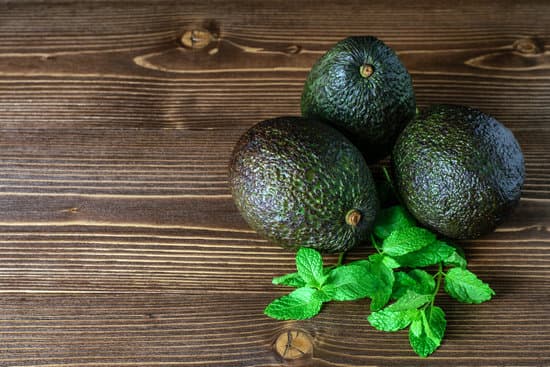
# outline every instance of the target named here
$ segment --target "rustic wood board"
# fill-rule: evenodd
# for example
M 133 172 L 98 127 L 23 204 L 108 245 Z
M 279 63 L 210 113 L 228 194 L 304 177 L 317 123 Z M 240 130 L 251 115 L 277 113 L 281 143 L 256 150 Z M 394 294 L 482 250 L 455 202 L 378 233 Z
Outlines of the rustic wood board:
M 0 280 L 0 366 L 278 366 L 286 363 L 272 349 L 277 336 L 295 328 L 312 337 L 312 355 L 291 364 L 308 366 L 550 366 L 550 3 L 546 1 L 434 1 L 416 3 L 401 1 L 268 1 L 139 2 L 11 1 L 0 1 Z M 304 322 L 277 322 L 262 315 L 265 304 L 286 291 L 270 284 L 271 278 L 293 270 L 293 254 L 267 243 L 248 228 L 235 209 L 227 186 L 226 169 L 232 146 L 242 132 L 263 118 L 299 114 L 300 88 L 313 61 L 339 39 L 356 34 L 376 34 L 396 50 L 412 74 L 420 107 L 441 102 L 467 104 L 492 114 L 513 130 L 525 152 L 527 173 L 522 200 L 512 217 L 493 234 L 463 244 L 473 269 L 497 291 L 493 301 L 478 306 L 461 305 L 442 295 L 439 302 L 448 314 L 448 332 L 442 347 L 427 360 L 421 360 L 411 352 L 405 333 L 377 333 L 365 320 L 368 306 L 365 302 L 329 303 L 318 317 Z M 365 247 L 350 252 L 350 258 L 361 258 L 372 251 Z

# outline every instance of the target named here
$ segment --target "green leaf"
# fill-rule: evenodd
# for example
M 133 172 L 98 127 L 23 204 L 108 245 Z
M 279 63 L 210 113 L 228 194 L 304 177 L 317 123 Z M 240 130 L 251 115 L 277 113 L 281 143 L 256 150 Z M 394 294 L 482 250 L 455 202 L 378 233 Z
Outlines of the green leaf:
M 443 260 L 444 265 L 448 266 L 452 266 L 459 267 L 465 269 L 467 266 L 467 261 L 463 255 L 457 251 L 456 247 L 455 250 L 450 256 Z
M 444 289 L 447 293 L 459 301 L 465 303 L 471 303 L 478 304 L 490 300 L 495 293 L 488 284 L 482 281 L 473 273 L 468 270 L 460 268 L 453 268 L 446 272 Z
M 393 299 L 397 299 L 404 295 L 407 290 L 415 285 L 415 281 L 404 271 L 399 271 L 394 273 L 395 280 L 394 283 L 391 298 Z
M 423 329 L 423 322 L 422 315 L 424 312 L 424 310 L 420 311 L 421 310 L 416 310 L 420 312 L 416 315 L 416 318 L 412 320 L 412 324 L 411 322 L 409 332 L 409 338 L 411 334 L 417 337 L 421 336 L 422 335 Z
M 376 254 L 371 255 L 368 257 L 369 261 L 373 262 L 382 261 L 388 268 L 393 269 L 398 268 L 401 266 L 396 260 L 389 256 L 381 254 L 376 253 Z
M 389 301 L 393 289 L 394 279 L 394 273 L 392 269 L 387 266 L 385 260 L 386 256 L 378 254 L 369 256 L 369 260 L 357 260 L 347 265 L 350 266 L 360 266 L 364 268 L 366 273 L 363 283 L 366 289 L 368 287 L 367 297 L 371 298 L 371 303 L 370 307 L 372 311 L 376 311 L 384 307 Z
M 302 278 L 298 273 L 292 273 L 273 278 L 272 283 L 272 284 L 277 285 L 281 285 L 295 287 L 297 288 L 304 287 L 306 284 Z
M 374 255 L 369 256 L 369 260 L 365 259 L 357 260 L 351 262 L 346 265 L 349 266 L 356 266 L 367 267 L 367 268 L 371 265 L 369 264 L 370 262 L 371 256 L 379 255 L 377 254 L 376 254 Z
M 435 281 L 432 275 L 421 269 L 414 269 L 407 273 L 403 272 L 399 272 L 395 273 L 395 281 L 392 296 L 392 298 L 397 299 L 404 295 L 408 289 L 420 294 L 433 294 L 435 287 Z
M 371 283 L 373 280 L 373 275 L 369 273 L 365 266 L 355 265 L 351 265 L 339 266 L 330 271 L 328 278 L 321 290 L 325 292 L 330 296 L 331 299 L 339 301 L 347 301 L 361 299 L 367 297 L 370 293 L 372 289 Z
M 407 290 L 405 294 L 399 298 L 396 302 L 384 308 L 389 311 L 404 311 L 412 309 L 416 309 L 424 305 L 432 300 L 433 295 L 429 294 L 420 294 L 415 292 L 411 290 Z
M 274 300 L 265 308 L 264 313 L 268 316 L 280 320 L 298 320 L 311 318 L 319 313 L 323 302 L 318 290 L 303 287 L 305 288 L 299 288 L 287 295 Z
M 421 357 L 426 357 L 434 352 L 440 345 L 444 335 L 446 327 L 446 322 L 445 315 L 442 309 L 436 306 L 432 306 L 420 311 L 416 319 L 412 321 L 409 331 L 409 341 L 414 351 Z
M 317 251 L 313 249 L 309 248 L 301 247 L 298 251 L 296 255 L 296 266 L 299 274 L 306 284 L 313 287 L 317 287 L 321 286 L 325 278 L 323 272 L 323 262 L 321 254 Z
M 397 205 L 380 210 L 376 218 L 373 231 L 376 236 L 382 239 L 387 238 L 393 231 L 416 225 L 415 224 L 415 220 L 402 205 Z
M 450 257 L 455 251 L 455 249 L 442 241 L 437 240 L 417 251 L 411 252 L 402 256 L 398 256 L 394 258 L 402 267 L 424 267 L 437 264 Z
M 400 330 L 408 326 L 413 320 L 417 318 L 420 311 L 415 309 L 411 310 L 397 311 L 390 311 L 386 308 L 372 313 L 367 318 L 370 324 L 375 328 L 379 330 L 392 332 Z
M 368 281 L 370 289 L 369 292 L 369 296 L 371 300 L 370 310 L 376 311 L 384 307 L 390 299 L 393 290 L 394 276 L 393 270 L 386 266 L 383 260 L 383 257 L 379 257 L 374 261 L 370 261 L 366 262 L 367 272 L 372 276 Z
M 395 257 L 396 256 L 400 256 L 419 250 L 433 243 L 436 239 L 436 235 L 426 229 L 418 227 L 405 227 L 407 228 L 398 229 L 392 232 L 383 242 L 382 249 L 385 254 Z

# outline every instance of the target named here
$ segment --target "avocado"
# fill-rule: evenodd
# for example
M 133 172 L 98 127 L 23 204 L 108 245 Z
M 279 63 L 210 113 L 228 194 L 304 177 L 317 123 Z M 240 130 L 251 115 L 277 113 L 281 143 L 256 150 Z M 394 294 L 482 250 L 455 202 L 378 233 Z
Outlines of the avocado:
M 373 36 L 356 36 L 347 38 L 339 42 L 319 59 L 313 66 L 308 75 L 304 85 L 301 101 L 302 116 L 317 118 L 338 128 L 364 153 L 369 164 L 389 155 L 398 135 L 415 114 L 416 105 L 411 76 L 392 49 Z
M 299 117 L 281 117 L 261 122 L 253 126 L 241 136 L 233 151 L 229 169 L 229 179 L 233 198 L 238 209 L 248 224 L 259 233 L 275 243 L 288 248 L 309 247 L 326 252 L 341 252 L 346 251 L 366 239 L 370 233 L 378 207 L 375 185 L 370 171 L 362 155 L 352 143 L 336 130 L 320 122 Z
M 420 223 L 448 237 L 456 239 L 473 239 L 492 231 L 511 211 L 519 201 L 525 173 L 524 160 L 521 149 L 512 132 L 494 118 L 476 109 L 455 105 L 435 105 L 422 113 L 402 131 L 394 147 L 392 157 L 392 165 L 398 192 L 407 208 Z

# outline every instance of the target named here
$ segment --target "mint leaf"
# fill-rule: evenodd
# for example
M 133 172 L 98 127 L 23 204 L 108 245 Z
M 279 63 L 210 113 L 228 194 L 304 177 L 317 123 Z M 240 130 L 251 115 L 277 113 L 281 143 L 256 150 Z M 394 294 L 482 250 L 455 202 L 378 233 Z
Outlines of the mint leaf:
M 417 310 L 420 312 L 416 315 L 416 318 L 412 320 L 409 331 L 409 338 L 411 334 L 417 337 L 421 337 L 423 330 L 423 318 L 424 310 L 420 311 L 421 310 Z
M 401 256 L 416 251 L 433 243 L 436 239 L 436 235 L 426 229 L 418 227 L 405 227 L 394 231 L 386 238 L 383 240 L 382 249 L 385 254 L 395 257 L 396 256 Z
M 412 309 L 416 309 L 424 305 L 432 300 L 433 295 L 429 294 L 420 294 L 415 292 L 411 290 L 407 290 L 405 294 L 399 298 L 396 302 L 384 308 L 389 311 L 404 311 Z
M 386 238 L 395 230 L 413 226 L 415 225 L 415 220 L 402 205 L 397 205 L 380 210 L 375 221 L 373 231 L 376 236 L 382 239 Z
M 367 271 L 372 277 L 368 280 L 370 289 L 369 294 L 371 301 L 370 309 L 373 311 L 377 311 L 386 305 L 390 299 L 392 293 L 394 280 L 394 274 L 392 270 L 384 264 L 383 257 L 379 257 L 372 261 L 365 262 Z
M 385 255 L 376 254 L 369 256 L 369 260 L 357 260 L 347 265 L 350 266 L 362 266 L 367 274 L 363 282 L 364 286 L 368 288 L 367 297 L 371 298 L 371 303 L 370 307 L 373 312 L 384 307 L 390 299 L 392 293 L 394 281 L 394 273 L 392 269 L 386 265 Z
M 461 302 L 466 303 L 473 303 L 478 304 L 490 300 L 495 293 L 488 284 L 482 281 L 473 273 L 468 270 L 460 268 L 453 268 L 446 272 L 444 289 L 451 296 Z
M 296 265 L 298 273 L 307 285 L 314 287 L 320 287 L 325 279 L 323 272 L 323 263 L 321 254 L 314 249 L 302 247 L 297 251 L 296 258 Z
M 399 271 L 394 273 L 395 280 L 391 297 L 393 299 L 397 299 L 404 295 L 407 290 L 412 287 L 417 283 L 404 271 Z
M 446 327 L 446 322 L 445 315 L 442 309 L 436 306 L 432 306 L 420 311 L 416 319 L 412 321 L 409 331 L 409 341 L 414 351 L 421 357 L 426 357 L 434 352 L 440 345 L 444 335 Z
M 268 316 L 280 320 L 298 320 L 311 318 L 319 313 L 323 302 L 318 290 L 303 287 L 305 288 L 299 288 L 287 295 L 274 300 L 265 308 L 264 313 Z
M 454 247 L 450 246 L 442 241 L 436 240 L 422 249 L 400 256 L 394 257 L 395 260 L 404 267 L 424 267 L 437 264 L 450 257 L 455 251 Z
M 367 297 L 370 293 L 372 289 L 371 283 L 373 280 L 374 276 L 370 274 L 365 266 L 355 265 L 347 265 L 334 268 L 328 275 L 328 277 L 321 290 L 325 292 L 330 296 L 331 299 L 339 301 L 348 301 L 355 300 Z
M 420 311 L 416 309 L 411 310 L 399 311 L 390 311 L 386 309 L 382 309 L 382 310 L 371 313 L 367 318 L 370 324 L 375 328 L 379 330 L 391 332 L 400 330 L 408 326 L 413 320 L 417 318 Z
M 295 287 L 297 288 L 304 287 L 306 284 L 302 278 L 298 273 L 292 273 L 277 277 L 276 277 L 272 279 L 272 284 L 277 285 L 281 285 Z
M 467 266 L 467 262 L 465 258 L 462 254 L 457 251 L 456 247 L 455 250 L 450 256 L 443 260 L 444 265 L 449 266 L 454 266 L 459 267 L 465 269 Z
M 384 263 L 388 268 L 392 269 L 399 268 L 401 265 L 394 259 L 392 257 L 381 254 L 376 253 L 376 254 L 371 255 L 368 257 L 369 261 L 374 262 L 380 261 Z
M 414 269 L 407 273 L 403 272 L 399 272 L 395 273 L 395 281 L 392 296 L 392 298 L 397 299 L 401 297 L 409 290 L 413 291 L 420 294 L 433 294 L 435 289 L 435 281 L 432 275 L 421 269 Z

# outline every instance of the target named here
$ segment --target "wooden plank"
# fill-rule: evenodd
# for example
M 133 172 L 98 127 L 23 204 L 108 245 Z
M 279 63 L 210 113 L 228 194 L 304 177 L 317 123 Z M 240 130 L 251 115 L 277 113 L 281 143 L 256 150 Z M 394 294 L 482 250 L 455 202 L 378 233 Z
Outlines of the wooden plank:
M 261 6 L 254 2 L 245 2 L 235 6 L 221 2 L 196 5 L 190 10 L 185 4 L 159 3 L 151 12 L 146 5 L 136 6 L 129 3 L 74 4 L 69 7 L 62 4 L 5 4 L 0 16 L 0 93 L 6 95 L 0 102 L 5 124 L 67 128 L 76 123 L 80 126 L 175 127 L 190 129 L 221 128 L 231 126 L 237 121 L 246 123 L 281 114 L 298 114 L 301 88 L 308 68 L 331 44 L 350 34 L 376 34 L 396 49 L 413 75 L 420 107 L 432 103 L 464 103 L 483 109 L 513 128 L 548 129 L 550 57 L 544 52 L 548 38 L 549 13 L 538 9 L 546 4 L 518 4 L 504 1 L 500 4 L 462 3 L 456 11 L 446 3 L 435 2 L 419 6 L 371 4 L 367 6 L 320 3 L 298 3 L 271 2 Z M 211 43 L 198 49 L 182 47 L 181 35 L 196 29 L 211 31 Z M 41 32 L 36 37 L 23 19 L 30 19 Z M 32 116 L 40 116 L 39 122 L 33 121 Z M 264 19 L 268 14 L 270 22 L 266 25 Z
M 0 292 L 76 293 L 187 292 L 215 291 L 220 293 L 263 292 L 276 290 L 271 284 L 271 277 L 294 271 L 293 254 L 262 239 L 248 229 L 234 210 L 227 212 L 229 223 L 216 227 L 202 224 L 199 218 L 193 226 L 193 220 L 183 212 L 172 211 L 178 215 L 170 218 L 160 217 L 157 210 L 140 207 L 145 216 L 131 219 L 129 210 L 110 198 L 113 208 L 101 201 L 95 210 L 105 210 L 94 217 L 93 209 L 84 208 L 77 219 L 66 219 L 63 212 L 58 218 L 10 220 L 11 212 L 4 213 L 0 223 L 2 250 L 0 257 L 3 273 L 0 277 Z M 544 280 L 549 278 L 548 229 L 550 222 L 550 211 L 547 204 L 527 200 L 519 206 L 514 216 L 500 227 L 498 231 L 479 240 L 464 242 L 471 266 L 476 272 L 494 282 L 516 278 L 523 282 Z M 209 201 L 200 202 L 202 214 L 197 217 L 221 218 L 215 213 L 218 204 L 209 205 Z M 348 254 L 349 260 L 363 258 L 374 252 L 369 246 L 361 246 Z M 533 217 L 532 212 L 538 213 L 537 220 L 520 220 Z M 326 256 L 327 263 L 335 262 L 334 256 Z M 547 285 L 538 291 L 543 295 L 549 289 Z M 110 210 L 112 214 L 101 220 L 101 215 Z M 184 207 L 192 205 L 181 201 L 176 205 Z M 163 209 L 169 205 L 163 203 L 159 206 Z
M 310 335 L 313 341 L 313 355 L 303 363 L 314 366 L 355 365 L 377 365 L 390 366 L 417 365 L 419 360 L 408 347 L 406 332 L 392 334 L 375 331 L 365 325 L 364 317 L 368 306 L 363 302 L 333 303 L 327 305 L 321 314 L 311 321 L 274 323 L 261 315 L 261 311 L 272 295 L 266 292 L 261 295 L 228 295 L 206 294 L 201 295 L 167 294 L 125 297 L 114 295 L 38 295 L 30 294 L 1 297 L 0 302 L 3 311 L 0 329 L 3 341 L 2 361 L 6 365 L 29 366 L 124 366 L 128 365 L 153 366 L 205 365 L 228 366 L 279 366 L 281 361 L 273 349 L 274 340 L 287 330 L 299 330 Z M 443 297 L 439 304 L 447 310 L 448 323 L 447 338 L 440 350 L 425 362 L 433 365 L 503 366 L 542 366 L 550 362 L 546 347 L 550 341 L 548 330 L 541 330 L 540 325 L 549 323 L 549 307 L 537 298 L 537 294 L 524 292 L 521 298 L 511 302 L 503 297 L 497 298 L 490 303 L 476 306 L 458 304 Z M 512 279 L 500 293 L 515 293 L 517 285 Z
M 278 366 L 285 363 L 274 349 L 276 338 L 296 329 L 312 344 L 312 354 L 288 364 L 299 366 L 550 366 L 550 297 L 550 117 L 550 3 L 543 1 L 427 1 L 420 4 L 402 2 L 218 1 L 201 2 L 145 1 L 46 2 L 1 0 L 0 5 L 0 283 L 0 366 Z M 271 285 L 271 277 L 293 271 L 293 254 L 260 238 L 242 220 L 230 198 L 226 170 L 233 145 L 243 131 L 264 118 L 299 113 L 301 87 L 311 64 L 335 42 L 351 34 L 375 34 L 395 49 L 412 74 L 420 107 L 433 103 L 464 103 L 491 113 L 514 131 L 525 153 L 527 173 L 522 199 L 514 214 L 493 233 L 478 240 L 462 242 L 472 269 L 493 286 L 498 296 L 483 305 L 460 305 L 442 294 L 438 300 L 449 320 L 445 343 L 429 360 L 419 360 L 410 349 L 405 332 L 389 334 L 375 331 L 364 319 L 369 309 L 365 301 L 328 304 L 317 318 L 301 322 L 278 322 L 261 314 L 268 302 L 289 290 Z M 352 250 L 349 260 L 363 258 L 373 251 L 366 246 Z M 325 256 L 325 262 L 336 262 L 335 256 Z

